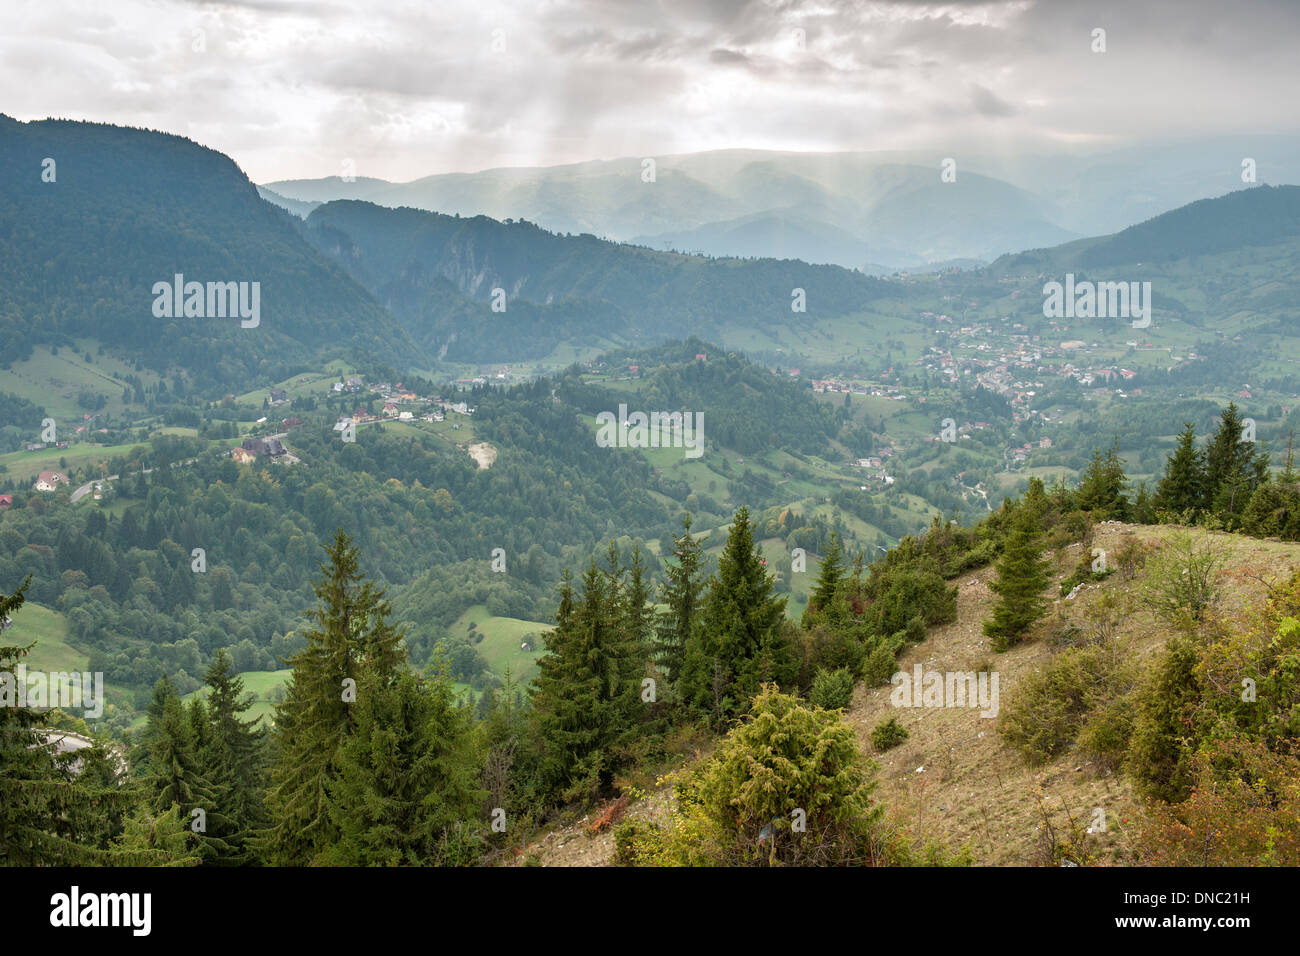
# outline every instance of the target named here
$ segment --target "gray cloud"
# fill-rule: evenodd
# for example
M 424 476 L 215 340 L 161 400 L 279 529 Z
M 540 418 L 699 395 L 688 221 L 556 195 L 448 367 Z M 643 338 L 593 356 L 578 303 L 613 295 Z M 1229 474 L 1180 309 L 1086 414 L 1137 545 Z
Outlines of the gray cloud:
M 0 45 L 0 83 L 6 91 L 5 111 L 24 119 L 57 115 L 171 130 L 229 153 L 257 180 L 335 174 L 343 157 L 355 159 L 358 174 L 401 180 L 436 172 L 742 147 L 798 150 L 924 148 L 951 155 L 995 137 L 1001 149 L 1016 150 L 1131 144 L 1185 135 L 1252 130 L 1292 131 L 1300 125 L 1300 103 L 1278 92 L 1290 89 L 1300 6 L 1280 0 L 1241 0 L 1228 11 L 1212 0 L 1100 0 L 1084 5 L 1058 0 L 943 0 L 588 0 L 536 5 L 499 0 L 378 0 L 369 4 L 123 0 L 107 8 L 94 0 L 49 0 L 10 9 Z M 1091 31 L 1106 29 L 1107 52 L 1091 52 Z

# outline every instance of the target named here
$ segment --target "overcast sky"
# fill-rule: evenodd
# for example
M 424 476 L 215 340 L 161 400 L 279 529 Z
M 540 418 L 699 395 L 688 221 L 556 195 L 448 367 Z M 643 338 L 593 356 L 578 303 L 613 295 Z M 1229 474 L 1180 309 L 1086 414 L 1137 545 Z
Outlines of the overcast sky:
M 186 2 L 182 0 L 3 0 L 0 33 L 0 111 L 24 120 L 54 116 L 153 128 L 180 134 L 231 155 L 256 182 L 339 174 L 351 158 L 357 175 L 404 181 L 432 173 L 741 147 L 798 150 L 942 149 L 946 152 L 1084 149 L 1179 136 L 1234 132 L 1295 132 L 1300 109 L 1295 66 L 1300 6 L 1295 0 L 1133 0 L 922 3 L 909 0 L 425 0 Z M 1106 53 L 1093 53 L 1095 28 L 1105 29 Z

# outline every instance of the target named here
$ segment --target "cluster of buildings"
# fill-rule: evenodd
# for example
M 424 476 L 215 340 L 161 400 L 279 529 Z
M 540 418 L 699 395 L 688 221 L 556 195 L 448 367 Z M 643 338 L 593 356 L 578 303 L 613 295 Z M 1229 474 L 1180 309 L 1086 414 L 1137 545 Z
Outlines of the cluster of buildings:
M 832 378 L 828 379 L 813 379 L 811 383 L 813 391 L 818 394 L 835 393 L 844 393 L 901 400 L 906 397 L 898 386 L 852 382 L 843 379 Z M 790 375 L 798 375 L 798 369 L 790 371 Z
M 232 450 L 231 458 L 241 464 L 250 464 L 258 458 L 263 457 L 274 460 L 284 458 L 288 453 L 278 438 L 248 438 L 244 439 L 241 446 Z

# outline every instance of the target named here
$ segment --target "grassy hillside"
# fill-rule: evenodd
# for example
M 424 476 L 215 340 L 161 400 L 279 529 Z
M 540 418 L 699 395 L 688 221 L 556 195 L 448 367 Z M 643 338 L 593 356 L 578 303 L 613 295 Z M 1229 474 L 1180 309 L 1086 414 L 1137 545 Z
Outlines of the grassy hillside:
M 892 827 L 915 838 L 934 841 L 950 852 L 968 846 L 978 865 L 1050 865 L 1048 826 L 1061 838 L 1074 824 L 1086 829 L 1102 810 L 1106 829 L 1087 834 L 1089 852 L 1105 864 L 1130 865 L 1138 859 L 1138 836 L 1148 813 L 1125 774 L 1101 767 L 1072 749 L 1041 765 L 1029 765 L 998 733 L 999 724 L 1029 680 L 1065 648 L 1059 636 L 1105 612 L 1118 623 L 1108 640 L 1145 673 L 1174 633 L 1145 607 L 1140 594 L 1147 572 L 1139 569 L 1130 579 L 1118 574 L 1085 586 L 1071 601 L 1059 596 L 1058 586 L 1079 563 L 1081 544 L 1072 544 L 1052 553 L 1048 614 L 1034 629 L 1032 641 L 1001 654 L 991 651 L 981 625 L 992 613 L 992 566 L 957 577 L 957 620 L 928 630 L 925 640 L 902 653 L 896 666 L 903 672 L 993 671 L 999 675 L 998 716 L 983 718 L 978 708 L 893 706 L 890 685 L 867 687 L 859 680 L 845 718 L 857 732 L 860 749 L 877 763 L 875 798 L 886 807 Z M 1252 619 L 1272 587 L 1300 569 L 1300 544 L 1265 541 L 1237 535 L 1197 530 L 1193 540 L 1222 551 L 1223 598 L 1218 612 L 1240 626 Z M 612 832 L 588 833 L 584 821 L 541 831 L 518 860 L 549 866 L 613 865 L 615 846 Z M 1113 554 L 1135 542 L 1155 549 L 1181 530 L 1175 526 L 1147 526 L 1114 523 L 1098 526 L 1092 545 Z M 628 811 L 632 819 L 668 822 L 675 803 L 670 785 L 654 788 Z M 903 744 L 879 753 L 869 740 L 872 729 L 892 716 L 909 732 Z M 713 749 L 707 741 L 687 763 L 696 764 Z
M 508 667 L 514 680 L 523 686 L 537 676 L 537 661 L 545 652 L 545 635 L 554 625 L 491 615 L 484 605 L 476 605 L 466 610 L 449 629 L 449 634 L 454 637 L 483 636 L 473 644 L 494 674 L 503 677 Z M 523 650 L 520 646 L 526 639 L 532 643 L 533 651 Z
M 24 646 L 35 641 L 36 645 L 24 660 L 30 670 L 39 670 L 47 673 L 57 671 L 73 671 L 84 672 L 88 669 L 89 656 L 86 652 L 79 650 L 67 642 L 68 629 L 66 619 L 57 611 L 33 602 L 25 602 L 13 629 L 4 632 L 4 642 Z

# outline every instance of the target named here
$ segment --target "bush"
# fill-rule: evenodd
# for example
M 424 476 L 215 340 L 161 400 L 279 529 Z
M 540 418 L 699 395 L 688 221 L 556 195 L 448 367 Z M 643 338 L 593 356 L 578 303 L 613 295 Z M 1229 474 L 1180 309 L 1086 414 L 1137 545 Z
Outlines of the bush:
M 861 668 L 867 650 L 850 629 L 834 627 L 819 623 L 801 637 L 804 661 L 801 670 L 801 687 L 810 687 L 817 672 L 823 670 L 847 669 L 854 674 Z
M 876 726 L 871 732 L 870 739 L 872 746 L 879 752 L 883 752 L 901 744 L 909 737 L 908 732 L 902 725 L 897 722 L 896 718 L 891 717 Z
M 842 710 L 847 708 L 851 701 L 854 685 L 853 673 L 847 668 L 840 668 L 829 670 L 822 668 L 817 671 L 812 684 L 809 700 L 814 706 L 829 710 Z
M 858 748 L 852 728 L 833 712 L 809 708 L 796 698 L 779 693 L 772 685 L 764 685 L 752 706 L 749 720 L 733 729 L 703 766 L 676 775 L 674 814 L 670 826 L 631 833 L 633 859 L 642 865 L 842 865 L 873 862 L 872 836 L 880 825 L 881 809 L 871 802 L 871 765 Z M 803 822 L 799 831 L 792 825 L 795 818 Z
M 633 866 L 637 864 L 636 844 L 638 840 L 645 841 L 659 830 L 654 824 L 630 818 L 626 818 L 615 826 L 614 833 L 615 852 L 613 858 L 616 865 L 625 866 Z
M 1152 546 L 1145 544 L 1134 536 L 1128 536 L 1112 556 L 1113 563 L 1119 579 L 1123 581 L 1131 581 L 1136 573 L 1144 567 L 1147 560 L 1154 550 Z
M 1153 805 L 1138 842 L 1142 863 L 1149 865 L 1190 867 L 1267 866 L 1295 867 L 1300 860 L 1300 761 L 1291 753 L 1275 753 L 1260 742 L 1238 738 L 1212 741 L 1194 756 L 1190 770 L 1196 785 L 1185 802 Z M 1221 769 L 1233 768 L 1226 778 Z
M 1090 716 L 1076 738 L 1076 751 L 1104 771 L 1118 771 L 1124 762 L 1133 730 L 1133 701 L 1130 695 L 1116 699 L 1100 707 Z
M 1044 668 L 1021 681 L 1014 699 L 1004 710 L 998 729 L 1004 740 L 1032 764 L 1045 763 L 1066 752 L 1078 736 L 1095 710 L 1130 691 L 1136 678 L 1131 666 L 1125 663 L 1122 652 L 1113 645 L 1069 648 L 1052 658 Z
M 877 633 L 893 633 L 905 629 L 912 618 L 919 614 L 926 625 L 936 625 L 950 622 L 956 619 L 957 611 L 956 588 L 948 586 L 942 576 L 930 567 L 890 567 L 873 579 L 870 586 L 876 597 L 863 616 L 870 630 Z
M 1197 657 L 1191 641 L 1185 638 L 1177 638 L 1170 641 L 1139 701 L 1133 729 L 1127 768 L 1139 794 L 1148 800 L 1175 803 L 1187 799 L 1194 781 L 1192 765 L 1195 742 L 1188 739 L 1189 718 L 1199 707 L 1202 690 L 1196 677 Z
M 905 641 L 912 643 L 919 643 L 925 640 L 927 635 L 925 619 L 919 614 L 910 618 L 905 629 Z
M 1202 621 L 1219 597 L 1218 573 L 1223 560 L 1219 549 L 1203 537 L 1197 538 L 1186 532 L 1176 532 L 1170 536 L 1164 546 L 1146 560 L 1146 575 L 1141 588 L 1142 597 L 1156 615 L 1171 625 L 1190 632 Z
M 1085 582 L 1102 580 L 1114 571 L 1108 567 L 1094 571 L 1093 566 L 1096 560 L 1090 547 L 1085 546 L 1079 561 L 1071 574 L 1062 581 L 1059 588 L 1059 594 L 1063 596 L 1067 595 L 1078 585 Z
M 894 638 L 879 638 L 876 647 L 867 655 L 862 668 L 862 677 L 867 687 L 874 687 L 889 683 L 891 677 L 897 670 L 897 651 L 902 645 L 902 636 L 896 634 Z

